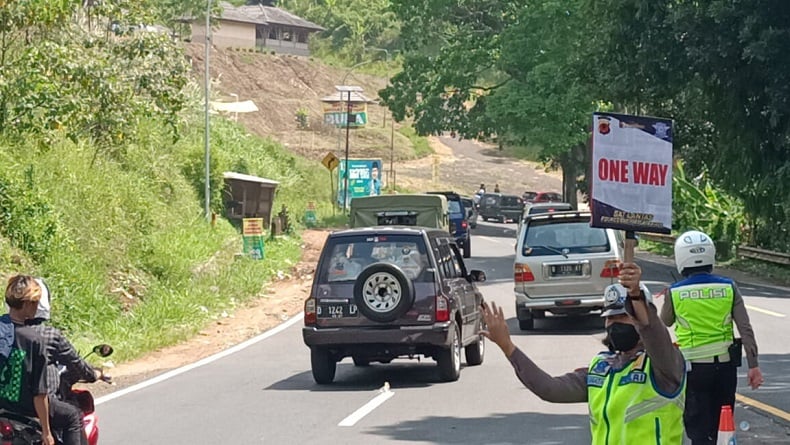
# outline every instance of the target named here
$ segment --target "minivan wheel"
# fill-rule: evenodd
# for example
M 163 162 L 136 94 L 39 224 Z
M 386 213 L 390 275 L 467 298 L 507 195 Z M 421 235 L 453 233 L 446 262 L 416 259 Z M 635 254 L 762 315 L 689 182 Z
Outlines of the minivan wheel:
M 331 384 L 334 379 L 336 371 L 336 361 L 328 349 L 313 346 L 315 347 L 311 347 L 311 364 L 312 372 L 315 382 L 319 384 Z
M 397 265 L 382 263 L 377 263 L 369 266 L 360 273 L 356 280 L 353 291 L 355 302 L 360 312 L 370 320 L 380 322 L 390 322 L 399 318 L 413 305 L 415 292 L 413 283 Z
M 471 237 L 468 237 L 464 245 L 463 252 L 463 258 L 470 258 L 471 256 Z
M 447 382 L 458 380 L 460 375 L 461 355 L 461 340 L 460 329 L 458 325 L 453 323 L 451 327 L 453 335 L 450 347 L 439 351 L 436 358 L 441 379 Z
M 506 223 L 507 220 L 505 216 L 504 215 L 500 215 L 499 217 L 498 215 L 497 221 L 500 223 Z

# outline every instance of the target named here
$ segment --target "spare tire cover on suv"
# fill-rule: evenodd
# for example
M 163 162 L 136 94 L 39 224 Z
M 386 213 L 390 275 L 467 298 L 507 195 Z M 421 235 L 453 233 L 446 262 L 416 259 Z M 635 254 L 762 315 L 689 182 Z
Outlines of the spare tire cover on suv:
M 360 312 L 370 320 L 380 322 L 388 322 L 396 320 L 401 316 L 413 305 L 415 292 L 413 283 L 397 265 L 384 263 L 376 263 L 369 266 L 360 273 L 355 282 L 353 291 L 354 299 Z

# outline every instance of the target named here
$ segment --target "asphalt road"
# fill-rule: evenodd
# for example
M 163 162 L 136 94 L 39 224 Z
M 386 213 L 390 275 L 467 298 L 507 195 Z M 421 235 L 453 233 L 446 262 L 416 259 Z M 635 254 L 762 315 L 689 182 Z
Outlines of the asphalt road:
M 586 404 L 551 404 L 540 400 L 521 385 L 501 352 L 490 343 L 482 366 L 464 367 L 457 382 L 441 383 L 433 360 L 397 360 L 388 365 L 377 364 L 359 369 L 348 358 L 339 364 L 334 385 L 317 386 L 311 377 L 309 353 L 301 338 L 301 321 L 295 320 L 273 335 L 257 340 L 248 347 L 145 388 L 103 401 L 98 407 L 102 444 L 215 444 L 219 443 L 270 444 L 379 444 L 396 443 L 435 444 L 588 444 L 590 439 Z M 474 257 L 467 261 L 470 268 L 486 270 L 488 281 L 480 286 L 487 300 L 501 304 L 509 318 L 514 341 L 549 373 L 558 374 L 587 365 L 592 355 L 601 349 L 602 321 L 597 317 L 537 319 L 536 331 L 520 332 L 514 317 L 512 273 L 514 224 L 480 224 L 473 233 Z M 767 384 L 756 392 L 746 388 L 745 369 L 741 367 L 740 393 L 790 413 L 790 378 L 784 373 L 790 361 L 789 326 L 790 290 L 743 284 L 743 289 L 761 350 L 761 362 Z M 755 411 L 737 407 L 736 422 L 749 421 L 749 431 L 738 433 L 739 444 L 786 443 L 790 438 L 783 427 Z M 670 264 L 664 260 L 648 261 L 641 259 L 646 283 L 656 293 L 672 280 Z M 386 384 L 391 390 L 380 392 Z

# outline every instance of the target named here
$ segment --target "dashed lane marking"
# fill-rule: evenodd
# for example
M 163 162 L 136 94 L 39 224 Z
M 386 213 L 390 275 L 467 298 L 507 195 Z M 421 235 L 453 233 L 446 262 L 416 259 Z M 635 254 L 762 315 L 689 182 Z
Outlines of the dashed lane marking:
M 378 395 L 344 419 L 337 426 L 346 427 L 350 427 L 355 425 L 360 420 L 394 395 L 394 393 L 389 389 L 389 385 L 385 384 Z
M 777 317 L 781 318 L 785 318 L 787 316 L 784 314 L 780 313 L 761 308 L 746 304 L 745 307 L 750 310 Z

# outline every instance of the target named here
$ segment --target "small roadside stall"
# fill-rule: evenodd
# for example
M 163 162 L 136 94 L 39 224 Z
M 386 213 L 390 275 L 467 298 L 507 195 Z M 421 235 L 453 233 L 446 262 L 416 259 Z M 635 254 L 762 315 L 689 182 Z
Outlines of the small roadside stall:
M 255 176 L 232 172 L 223 172 L 225 187 L 224 191 L 225 205 L 225 217 L 240 229 L 244 218 L 259 218 L 263 220 L 262 228 L 267 229 L 270 225 L 276 189 L 279 183 L 276 181 Z

